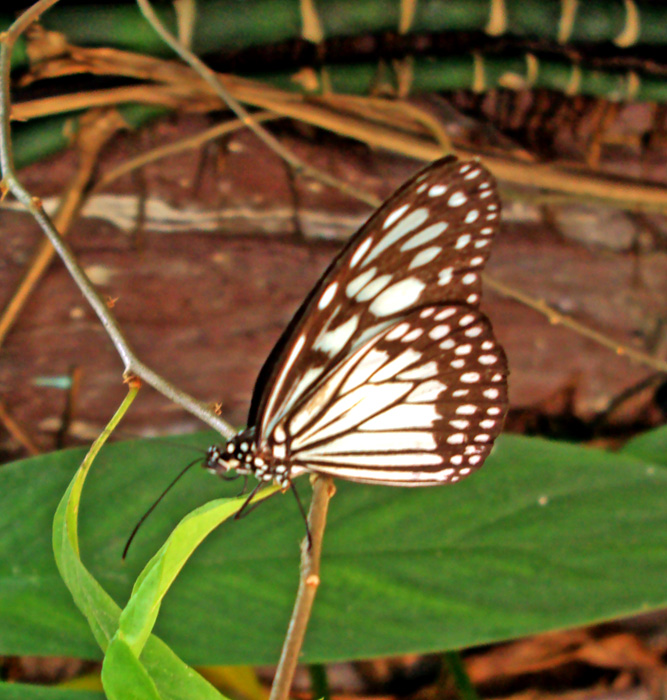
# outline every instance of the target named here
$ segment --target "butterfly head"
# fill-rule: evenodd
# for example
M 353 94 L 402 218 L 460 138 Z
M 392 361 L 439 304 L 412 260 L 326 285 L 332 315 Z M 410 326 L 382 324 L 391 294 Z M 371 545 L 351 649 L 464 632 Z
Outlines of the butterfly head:
M 284 476 L 288 477 L 287 469 L 278 465 L 276 469 L 269 454 L 264 454 L 259 450 L 255 441 L 254 428 L 242 432 L 233 437 L 223 446 L 214 445 L 209 447 L 204 467 L 222 478 L 227 478 L 228 472 L 233 471 L 237 475 L 247 475 L 251 474 L 261 481 L 279 480 Z

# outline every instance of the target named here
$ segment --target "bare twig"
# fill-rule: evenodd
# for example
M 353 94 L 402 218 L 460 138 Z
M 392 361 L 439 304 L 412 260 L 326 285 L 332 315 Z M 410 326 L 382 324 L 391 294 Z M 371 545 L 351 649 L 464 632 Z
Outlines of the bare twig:
M 302 552 L 300 582 L 292 615 L 285 639 L 269 700 L 286 700 L 289 694 L 315 597 L 320 581 L 320 562 L 322 543 L 329 503 L 336 489 L 330 476 L 314 475 L 311 479 L 313 483 L 313 493 L 308 520 L 308 525 L 312 539 L 312 545 L 309 549 L 307 536 L 302 543 Z
M 102 114 L 97 110 L 82 117 L 83 124 L 77 136 L 77 145 L 79 153 L 79 162 L 77 170 L 69 184 L 65 193 L 61 200 L 54 218 L 54 226 L 64 237 L 76 218 L 85 200 L 87 191 L 96 166 L 99 153 L 114 133 L 126 126 L 117 111 L 114 109 Z M 48 240 L 42 240 L 17 288 L 12 297 L 0 316 L 0 346 L 2 344 L 35 287 L 50 264 L 56 252 Z
M 264 143 L 294 169 L 296 173 L 312 178 L 337 189 L 344 193 L 362 199 L 354 187 L 336 178 L 305 163 L 298 158 L 288 149 L 283 146 L 274 136 L 260 126 L 251 115 L 231 93 L 215 73 L 195 55 L 181 44 L 174 36 L 169 33 L 155 13 L 148 0 L 137 0 L 138 5 L 146 18 L 160 36 L 213 90 L 220 98 L 249 129 Z M 367 202 L 373 206 L 377 205 L 375 198 Z
M 126 375 L 136 375 L 170 399 L 195 415 L 224 436 L 230 436 L 234 432 L 228 424 L 209 410 L 207 406 L 186 394 L 161 377 L 137 358 L 104 301 L 99 295 L 45 212 L 39 199 L 31 196 L 15 175 L 11 145 L 10 122 L 11 99 L 9 90 L 11 53 L 14 43 L 21 32 L 45 10 L 54 4 L 56 0 L 41 0 L 24 13 L 0 38 L 0 163 L 3 179 L 2 186 L 11 191 L 33 216 L 47 236 L 88 302 L 95 311 L 122 359 Z
M 30 436 L 27 432 L 12 415 L 4 404 L 0 399 L 0 421 L 11 435 L 17 440 L 32 457 L 41 453 L 40 449 L 32 440 Z
M 484 273 L 484 282 L 486 286 L 493 289 L 499 293 L 520 302 L 546 316 L 551 324 L 560 324 L 597 343 L 610 349 L 618 355 L 624 356 L 661 372 L 667 372 L 667 362 L 624 344 L 620 343 L 597 331 L 559 312 L 542 300 L 537 299 L 497 280 Z

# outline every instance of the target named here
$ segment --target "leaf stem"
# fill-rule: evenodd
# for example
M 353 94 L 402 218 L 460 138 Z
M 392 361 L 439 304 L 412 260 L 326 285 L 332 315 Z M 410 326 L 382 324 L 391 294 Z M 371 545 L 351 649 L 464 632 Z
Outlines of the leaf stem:
M 476 691 L 465 668 L 459 652 L 455 651 L 444 652 L 444 660 L 447 667 L 450 672 L 461 700 L 480 700 L 479 696 Z
M 313 485 L 313 494 L 308 517 L 308 524 L 312 539 L 312 547 L 308 548 L 308 538 L 303 538 L 302 547 L 300 581 L 292 615 L 286 635 L 269 700 L 287 700 L 298 661 L 316 593 L 320 582 L 320 562 L 322 543 L 329 503 L 335 491 L 332 477 L 316 475 L 311 478 Z

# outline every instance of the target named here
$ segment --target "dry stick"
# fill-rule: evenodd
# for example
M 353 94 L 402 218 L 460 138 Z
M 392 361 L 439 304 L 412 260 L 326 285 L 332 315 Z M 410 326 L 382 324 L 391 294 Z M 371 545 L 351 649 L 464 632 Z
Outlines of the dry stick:
M 94 173 L 100 151 L 108 141 L 118 130 L 127 126 L 115 109 L 104 114 L 98 112 L 84 116 L 85 121 L 77 137 L 77 142 L 80 158 L 77 170 L 62 198 L 54 218 L 54 225 L 64 237 L 76 218 L 86 198 L 86 192 Z M 6 337 L 35 287 L 50 264 L 55 254 L 55 250 L 48 240 L 43 240 L 33 258 L 12 297 L 0 316 L 0 347 L 4 342 Z
M 31 456 L 41 454 L 40 450 L 30 437 L 26 430 L 16 420 L 9 411 L 1 399 L 0 402 L 0 420 L 6 428 L 9 433 L 18 441 Z
M 354 187 L 329 175 L 303 162 L 287 149 L 271 134 L 256 123 L 252 116 L 230 92 L 223 84 L 216 74 L 197 57 L 168 32 L 155 13 L 148 0 L 137 0 L 138 5 L 146 18 L 160 36 L 213 90 L 220 98 L 246 125 L 257 137 L 294 169 L 296 173 L 312 178 L 337 189 L 344 193 L 355 196 L 363 200 Z M 374 197 L 367 202 L 372 206 L 376 206 L 377 202 Z
M 488 273 L 484 273 L 484 282 L 486 286 L 506 296 L 516 300 L 533 309 L 543 314 L 554 324 L 560 324 L 612 350 L 619 355 L 624 355 L 640 363 L 651 367 L 661 372 L 667 372 L 667 362 L 626 345 L 619 343 L 599 332 L 586 326 L 554 309 L 542 300 L 538 300 L 512 287 L 491 278 Z
M 41 201 L 37 198 L 33 198 L 17 179 L 14 169 L 10 129 L 10 113 L 11 105 L 9 89 L 11 52 L 15 41 L 22 31 L 46 9 L 54 4 L 56 0 L 41 0 L 24 13 L 0 38 L 0 162 L 3 178 L 2 185 L 11 191 L 17 199 L 28 209 L 47 236 L 88 302 L 95 311 L 122 359 L 126 374 L 134 374 L 226 437 L 231 436 L 235 432 L 226 422 L 211 412 L 208 407 L 166 381 L 136 357 L 103 299 L 99 295 L 82 269 L 78 264 L 68 245 L 64 241 L 43 209 Z
M 463 148 L 456 148 L 454 152 L 462 158 L 482 157 L 485 163 L 499 179 L 513 184 L 550 189 L 581 201 L 613 202 L 618 208 L 633 209 L 640 208 L 650 211 L 667 211 L 667 187 L 652 183 L 639 183 L 629 179 L 589 172 L 575 165 L 571 167 L 521 161 L 490 153 L 482 154 Z M 237 100 L 359 140 L 369 145 L 386 149 L 424 161 L 430 161 L 442 155 L 442 146 L 430 140 L 405 133 L 398 135 L 396 130 L 381 124 L 370 125 L 350 115 L 338 114 L 324 107 L 329 103 L 334 106 L 340 97 L 318 97 L 318 103 L 307 102 L 304 97 L 227 75 L 224 89 Z M 187 81 L 181 65 L 173 65 L 169 76 L 169 62 L 143 57 L 134 57 L 139 66 L 128 65 L 130 58 L 122 52 L 108 50 L 101 54 L 92 54 L 97 73 L 127 75 L 146 80 L 159 80 L 164 84 L 107 90 L 68 96 L 68 100 L 78 100 L 79 108 L 115 104 L 121 99 L 177 107 L 212 109 L 211 100 L 191 78 Z M 23 103 L 17 107 L 23 119 L 27 115 L 42 116 L 55 110 L 68 111 L 61 98 L 47 98 Z M 358 198 L 358 193 L 343 185 L 343 191 Z M 92 53 L 77 49 L 84 57 Z M 333 181 L 334 186 L 341 186 L 340 181 Z M 186 85 L 181 84 L 177 79 L 186 80 Z M 121 62 L 118 66 L 113 59 Z
M 301 569 L 299 586 L 292 615 L 283 646 L 280 659 L 270 694 L 270 700 L 286 700 L 289 694 L 315 597 L 320 581 L 320 562 L 322 543 L 329 503 L 335 492 L 335 487 L 331 476 L 315 475 L 311 479 L 313 486 L 313 494 L 308 517 L 308 525 L 312 539 L 312 547 L 308 547 L 308 537 L 304 538 L 301 547 Z

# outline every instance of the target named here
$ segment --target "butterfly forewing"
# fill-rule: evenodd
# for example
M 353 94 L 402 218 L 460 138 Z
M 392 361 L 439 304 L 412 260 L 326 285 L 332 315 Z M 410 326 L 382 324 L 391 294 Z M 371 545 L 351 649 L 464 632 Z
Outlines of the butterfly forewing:
M 481 289 L 480 273 L 488 257 L 491 240 L 497 231 L 500 206 L 494 182 L 489 173 L 478 163 L 464 163 L 448 158 L 437 162 L 411 179 L 386 202 L 348 243 L 324 274 L 295 317 L 260 375 L 255 391 L 249 423 L 257 426 L 261 438 L 270 440 L 271 433 L 301 406 L 306 395 L 316 396 L 329 373 L 362 347 L 375 340 L 380 343 L 401 318 L 411 316 L 413 311 L 437 304 L 456 303 L 474 312 L 479 304 Z

